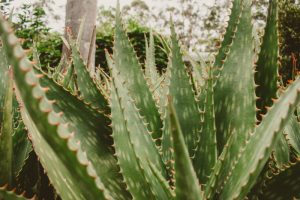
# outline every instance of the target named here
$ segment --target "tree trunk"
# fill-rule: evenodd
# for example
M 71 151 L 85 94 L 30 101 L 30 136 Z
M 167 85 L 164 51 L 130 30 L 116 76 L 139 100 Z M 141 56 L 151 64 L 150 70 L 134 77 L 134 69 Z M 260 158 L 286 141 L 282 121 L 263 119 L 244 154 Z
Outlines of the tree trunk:
M 77 38 L 82 20 L 84 20 L 83 31 L 81 37 L 79 41 L 80 51 L 82 57 L 88 66 L 88 68 L 92 74 L 95 72 L 95 38 L 96 33 L 95 28 L 97 13 L 97 0 L 67 0 L 66 10 L 65 31 L 65 35 L 67 39 L 67 31 L 69 28 L 74 38 Z M 68 58 L 70 57 L 70 53 L 64 45 L 63 54 Z

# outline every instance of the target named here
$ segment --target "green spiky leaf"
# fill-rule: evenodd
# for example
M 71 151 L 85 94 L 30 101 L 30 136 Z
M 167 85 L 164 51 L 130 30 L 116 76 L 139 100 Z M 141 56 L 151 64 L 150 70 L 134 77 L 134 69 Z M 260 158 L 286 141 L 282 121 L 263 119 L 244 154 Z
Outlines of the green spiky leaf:
M 137 199 L 150 198 L 170 199 L 171 195 L 171 192 L 165 188 L 161 181 L 154 176 L 152 170 L 150 169 L 149 162 L 157 168 L 164 177 L 166 173 L 161 158 L 158 151 L 155 146 L 155 142 L 152 139 L 150 134 L 147 129 L 143 120 L 139 115 L 138 111 L 134 104 L 132 99 L 130 99 L 130 94 L 125 87 L 126 83 L 122 82 L 122 78 L 117 73 L 114 68 L 112 69 L 113 81 L 113 87 L 111 99 L 112 103 L 112 114 L 113 136 L 116 148 L 116 152 L 124 178 L 133 197 Z M 142 190 L 139 188 L 145 188 Z
M 28 134 L 24 124 L 22 121 L 20 121 L 17 126 L 14 130 L 13 137 L 13 167 L 14 175 L 17 176 L 25 163 L 25 161 L 28 157 L 30 152 L 32 152 L 32 147 L 30 142 L 28 138 Z
M 240 148 L 240 152 L 236 152 L 238 155 L 238 159 L 233 169 L 228 171 L 226 181 L 221 193 L 220 198 L 225 199 L 243 198 L 254 184 L 259 174 L 263 168 L 269 157 L 275 144 L 277 143 L 280 133 L 288 122 L 288 116 L 292 114 L 300 100 L 300 79 L 298 79 L 290 86 L 269 111 L 255 131 L 250 137 L 246 144 Z
M 174 149 L 174 157 L 175 179 L 175 187 L 176 199 L 180 200 L 184 199 L 199 200 L 204 199 L 203 194 L 199 185 L 196 174 L 193 167 L 184 139 L 181 127 L 180 126 L 179 119 L 177 116 L 175 108 L 171 102 L 168 110 L 169 114 L 168 118 L 171 128 L 171 137 Z
M 54 107 L 58 112 L 65 112 L 62 116 L 63 120 L 70 125 L 69 129 L 73 132 L 75 132 L 75 139 L 81 142 L 82 149 L 86 152 L 88 158 L 95 167 L 96 172 L 112 195 L 116 199 L 122 199 L 128 197 L 129 193 L 125 190 L 125 186 L 122 182 L 122 175 L 118 172 L 119 168 L 117 162 L 113 154 L 111 132 L 109 125 L 111 123 L 110 119 L 101 112 L 90 107 L 86 104 L 70 94 L 70 93 L 54 82 L 48 77 L 44 76 L 40 81 L 42 86 L 51 88 L 50 89 L 47 94 L 48 99 L 57 101 Z M 86 120 L 86 119 L 88 119 L 88 124 Z
M 16 194 L 12 191 L 5 190 L 7 189 L 4 187 L 0 187 L 0 199 L 7 200 L 30 200 L 21 195 Z M 31 198 L 31 200 L 33 200 L 36 198 Z
M 221 153 L 223 148 L 232 132 L 234 131 L 238 134 L 237 139 L 241 142 L 237 142 L 232 145 L 238 144 L 246 139 L 247 135 L 253 130 L 256 119 L 255 103 L 254 74 L 253 68 L 254 57 L 251 18 L 252 20 L 251 11 L 251 0 L 245 0 L 243 3 L 243 9 L 232 46 L 230 48 L 230 53 L 228 54 L 222 70 L 215 87 L 215 93 L 214 98 L 215 104 L 218 147 L 219 154 Z M 231 160 L 235 158 L 227 158 Z
M 39 163 L 36 154 L 35 155 L 34 151 L 31 151 L 27 158 L 25 159 L 24 164 L 21 169 L 16 178 L 17 186 L 17 192 L 25 192 L 26 194 L 26 196 L 32 196 L 34 195 L 36 191 L 36 187 L 39 180 Z
M 200 95 L 201 97 L 199 102 L 200 106 L 199 106 L 202 111 L 202 118 L 201 125 L 200 140 L 197 147 L 193 161 L 196 173 L 200 181 L 205 184 L 208 179 L 217 160 L 217 152 L 216 129 L 215 123 L 214 104 L 214 85 L 213 72 L 211 68 L 208 73 L 209 75 L 206 81 L 205 87 L 202 91 Z
M 300 162 L 299 160 L 295 163 L 291 164 L 285 169 L 277 174 L 275 174 L 268 178 L 265 182 L 265 184 L 263 189 L 259 197 L 261 199 L 285 200 L 290 199 L 296 199 L 300 198 L 300 187 L 299 183 L 300 179 Z
M 228 54 L 234 39 L 235 35 L 237 31 L 237 27 L 240 22 L 240 19 L 241 15 L 243 6 L 242 5 L 243 0 L 233 0 L 229 3 L 231 3 L 230 18 L 228 22 L 226 23 L 228 23 L 224 37 L 221 45 L 218 51 L 218 53 L 215 59 L 214 67 L 222 68 L 225 60 Z
M 6 48 L 6 52 L 10 63 L 14 68 L 14 77 L 19 93 L 19 99 L 24 106 L 22 109 L 24 121 L 31 133 L 34 135 L 33 140 L 36 152 L 41 155 L 43 166 L 48 165 L 47 170 L 52 172 L 52 181 L 55 186 L 63 198 L 68 199 L 105 199 L 110 195 L 106 193 L 100 179 L 96 174 L 92 165 L 68 128 L 58 113 L 53 110 L 53 103 L 46 98 L 45 93 L 46 89 L 39 84 L 39 77 L 35 74 L 32 66 L 25 56 L 25 54 L 18 42 L 18 40 L 10 30 L 10 25 L 0 16 L 0 33 Z M 56 174 L 58 170 L 60 175 Z M 75 180 L 81 180 L 80 182 Z M 59 152 L 64 152 L 63 154 Z
M 190 56 L 188 52 L 185 52 L 184 56 L 187 58 L 191 65 L 192 69 L 191 75 L 194 88 L 196 95 L 199 95 L 201 92 L 206 90 L 205 88 L 205 84 L 206 80 L 208 77 L 207 71 L 206 69 L 207 65 L 203 59 L 203 58 L 199 56 L 200 62 L 199 64 L 195 59 Z M 206 95 L 201 95 L 200 98 L 203 98 L 201 97 Z
M 145 117 L 145 119 L 149 125 L 149 130 L 154 133 L 152 135 L 154 139 L 160 138 L 162 134 L 161 127 L 162 129 L 162 124 L 159 113 L 152 95 L 145 79 L 143 72 L 133 48 L 130 43 L 122 25 L 120 13 L 120 9 L 117 9 L 116 22 L 115 33 L 114 52 L 113 56 L 116 68 L 120 73 L 123 79 L 124 80 L 128 80 L 126 84 L 137 106 L 140 110 L 140 114 Z
M 224 186 L 228 171 L 232 168 L 232 163 L 235 163 L 238 158 L 240 149 L 245 143 L 249 134 L 253 131 L 256 121 L 254 78 L 253 64 L 254 59 L 252 31 L 251 16 L 251 0 L 247 0 L 242 3 L 243 10 L 237 27 L 237 31 L 228 55 L 224 64 L 224 68 L 221 72 L 220 76 L 217 80 L 214 92 L 215 114 L 217 133 L 218 151 L 220 155 L 208 182 L 206 186 L 206 194 L 208 198 L 212 198 L 215 194 L 220 192 L 220 189 Z M 230 136 L 231 140 L 227 140 Z
M 255 82 L 258 86 L 256 89 L 256 94 L 259 98 L 257 101 L 257 108 L 259 109 L 258 114 L 262 114 L 266 114 L 267 108 L 265 107 L 270 107 L 273 103 L 272 99 L 277 97 L 278 79 L 278 66 L 279 46 L 277 25 L 278 21 L 278 15 L 277 0 L 270 1 L 267 21 L 265 31 L 265 33 L 263 37 L 261 49 L 258 58 L 255 77 Z M 259 120 L 261 117 L 258 115 Z
M 278 168 L 282 168 L 290 162 L 290 148 L 287 139 L 286 139 L 284 134 L 280 133 L 279 134 L 279 138 L 277 144 L 275 145 L 274 152 L 274 158 L 276 162 L 276 164 Z
M 166 79 L 168 79 L 169 83 L 169 93 L 172 97 L 172 102 L 174 105 L 175 110 L 179 119 L 180 126 L 181 126 L 184 138 L 189 151 L 189 155 L 192 156 L 194 155 L 194 150 L 196 146 L 196 141 L 200 140 L 199 139 L 200 125 L 200 115 L 190 79 L 189 75 L 187 73 L 187 69 L 184 64 L 180 48 L 173 25 L 172 24 L 171 30 L 172 34 L 171 39 L 172 42 L 171 53 L 169 60 L 170 62 L 168 72 Z M 168 136 L 163 136 L 163 139 L 169 140 Z
M 74 92 L 75 92 L 74 86 L 72 81 L 74 77 L 74 66 L 70 63 L 67 69 L 67 71 L 64 77 L 63 78 L 63 84 L 64 88 L 71 90 Z
M 300 157 L 300 125 L 295 116 L 291 116 L 287 125 L 284 130 L 284 133 L 287 134 L 287 139 L 288 137 L 289 142 L 291 145 L 296 151 L 299 157 Z
M 77 81 L 79 90 L 82 96 L 86 102 L 91 103 L 93 107 L 97 108 L 103 112 L 106 113 L 109 111 L 108 104 L 107 100 L 98 88 L 94 81 L 91 77 L 85 65 L 83 60 L 80 55 L 79 51 L 77 48 L 75 43 L 74 42 L 71 44 L 72 52 L 72 56 L 76 73 L 77 75 Z

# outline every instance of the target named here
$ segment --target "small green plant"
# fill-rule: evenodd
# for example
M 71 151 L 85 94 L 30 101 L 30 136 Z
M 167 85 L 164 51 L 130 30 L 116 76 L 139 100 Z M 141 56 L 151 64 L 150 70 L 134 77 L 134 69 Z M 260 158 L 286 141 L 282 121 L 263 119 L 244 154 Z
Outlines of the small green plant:
M 43 8 L 39 6 L 29 5 L 30 4 L 25 4 L 21 6 L 21 11 L 17 16 L 16 23 L 14 23 L 14 28 L 16 32 L 17 37 L 25 39 L 24 40 L 22 44 L 23 48 L 30 48 L 33 46 L 33 42 L 37 42 L 41 40 L 43 36 L 48 34 L 49 33 L 49 29 L 45 24 L 46 14 Z
M 81 58 L 74 41 L 70 41 L 73 63 L 64 76 L 58 71 L 48 75 L 30 62 L 26 56 L 8 23 L 1 18 L 0 23 L 0 32 L 6 55 L 2 55 L 13 68 L 13 79 L 22 119 L 28 130 L 33 148 L 58 195 L 63 199 L 179 199 L 225 199 L 289 199 L 300 196 L 299 122 L 294 113 L 300 101 L 300 79 L 296 79 L 287 89 L 278 87 L 278 68 L 277 1 L 270 1 L 268 19 L 259 54 L 255 54 L 251 18 L 251 0 L 233 0 L 231 8 L 231 14 L 226 33 L 214 63 L 200 65 L 191 59 L 192 69 L 185 67 L 179 43 L 172 25 L 170 45 L 166 44 L 169 59 L 168 68 L 164 74 L 159 74 L 156 69 L 153 34 L 146 44 L 146 54 L 145 69 L 142 69 L 123 27 L 120 12 L 116 13 L 115 37 L 113 55 L 107 54 L 107 60 L 110 71 L 110 77 L 101 72 L 102 79 L 92 78 Z M 13 183 L 14 176 L 10 162 L 2 161 L 13 160 L 16 155 L 11 145 L 12 129 L 5 128 L 13 122 L 6 120 L 7 110 L 12 108 L 12 80 L 1 74 L 1 82 L 8 84 L 0 92 L 5 91 L 5 110 L 0 122 L 1 130 L 10 130 L 1 132 L 0 145 L 5 159 L 1 159 L 0 166 L 6 164 L 6 168 L 0 167 L 1 184 L 9 183 L 6 188 L 0 188 L 0 197 L 20 199 L 26 198 L 7 191 L 19 185 Z M 2 71 L 9 71 L 6 63 L 1 63 Z

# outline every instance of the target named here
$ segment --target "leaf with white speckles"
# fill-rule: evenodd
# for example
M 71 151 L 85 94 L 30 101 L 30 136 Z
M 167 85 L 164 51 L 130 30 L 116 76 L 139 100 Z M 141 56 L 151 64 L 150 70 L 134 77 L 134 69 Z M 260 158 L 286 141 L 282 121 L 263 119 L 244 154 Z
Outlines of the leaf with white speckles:
M 207 181 L 217 160 L 217 151 L 216 130 L 215 121 L 214 106 L 215 108 L 214 101 L 214 91 L 213 87 L 214 81 L 212 68 L 208 72 L 209 76 L 203 89 L 200 95 L 199 107 L 203 111 L 202 116 L 200 136 L 200 140 L 198 143 L 193 160 L 194 167 L 201 184 L 205 184 Z
M 231 169 L 232 164 L 238 159 L 238 153 L 249 135 L 254 129 L 256 122 L 254 74 L 253 68 L 254 58 L 252 33 L 251 14 L 251 0 L 245 0 L 242 5 L 243 9 L 237 26 L 237 30 L 233 42 L 224 64 L 224 68 L 221 72 L 220 76 L 217 80 L 214 93 L 215 116 L 217 135 L 218 153 L 221 154 L 217 162 L 213 172 L 206 186 L 206 193 L 209 199 L 215 193 L 225 184 L 226 172 Z M 225 156 L 225 143 L 227 147 Z M 227 141 L 229 137 L 231 137 L 231 141 Z
M 127 89 L 119 74 L 117 74 L 116 69 L 112 68 L 111 71 L 113 79 L 113 88 L 111 92 L 112 110 L 112 118 L 113 136 L 115 144 L 116 152 L 124 178 L 132 195 L 136 199 L 143 199 L 147 198 L 154 199 L 171 199 L 171 191 L 166 189 L 163 183 L 153 173 L 149 165 L 149 162 L 155 166 L 164 177 L 167 175 L 160 155 L 151 136 L 146 127 L 142 118 L 141 118 Z
M 130 92 L 141 115 L 145 117 L 145 119 L 149 124 L 148 126 L 150 131 L 153 132 L 152 137 L 155 139 L 160 138 L 162 134 L 161 127 L 162 129 L 162 123 L 158 109 L 155 104 L 154 99 L 145 79 L 143 72 L 133 48 L 122 26 L 121 14 L 118 8 L 116 18 L 115 37 L 113 57 L 114 59 L 116 69 L 120 72 L 120 76 L 127 81 L 126 84 Z M 156 143 L 159 144 L 159 139 Z
M 232 45 L 229 49 L 230 49 L 224 64 L 224 67 L 220 74 L 215 87 L 215 95 L 214 95 L 216 119 L 217 134 L 218 148 L 218 152 L 221 153 L 223 148 L 232 132 L 235 131 L 239 136 L 237 139 L 244 142 L 248 135 L 254 128 L 256 121 L 255 89 L 254 78 L 254 46 L 252 33 L 251 14 L 251 8 L 252 0 L 243 0 L 243 9 Z M 229 159 L 234 160 L 234 158 L 230 158 Z
M 166 74 L 166 81 L 169 85 L 168 89 L 169 91 L 168 95 L 172 96 L 172 105 L 173 103 L 177 115 L 179 119 L 180 126 L 182 127 L 183 136 L 184 138 L 191 157 L 194 155 L 194 149 L 196 148 L 196 144 L 199 139 L 200 127 L 200 114 L 191 82 L 190 83 L 190 78 L 187 73 L 187 69 L 183 62 L 182 55 L 180 48 L 173 25 L 171 27 L 172 36 L 171 37 L 172 44 L 171 49 L 171 55 L 170 55 L 168 68 Z M 167 122 L 165 122 L 164 134 L 162 138 L 162 144 L 163 152 L 168 152 L 171 143 L 169 142 L 170 136 Z M 164 160 L 167 162 L 172 158 L 166 153 Z
M 226 182 L 231 184 L 225 184 L 220 193 L 220 199 L 233 199 L 237 198 L 242 199 L 252 187 L 267 161 L 271 153 L 274 146 L 277 142 L 280 134 L 289 120 L 288 116 L 292 114 L 296 107 L 300 102 L 300 77 L 282 94 L 278 100 L 269 111 L 255 131 L 250 137 L 247 143 L 243 147 L 240 152 L 236 152 L 239 158 L 234 166 L 234 170 L 230 170 L 226 173 L 227 175 Z

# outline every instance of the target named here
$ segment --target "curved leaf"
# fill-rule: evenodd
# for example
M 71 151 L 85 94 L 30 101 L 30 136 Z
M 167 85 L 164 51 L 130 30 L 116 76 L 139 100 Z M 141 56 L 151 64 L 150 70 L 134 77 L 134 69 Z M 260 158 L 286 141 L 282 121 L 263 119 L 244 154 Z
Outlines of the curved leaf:
M 277 142 L 281 133 L 288 121 L 290 116 L 300 101 L 300 79 L 297 79 L 285 92 L 272 107 L 259 125 L 249 139 L 237 154 L 238 154 L 238 159 L 234 168 L 227 173 L 228 175 L 220 196 L 221 199 L 230 199 L 243 198 L 254 184 L 258 176 L 262 170 L 270 155 L 274 146 Z
M 32 138 L 36 152 L 41 156 L 43 165 L 48 166 L 46 170 L 51 171 L 51 180 L 60 194 L 65 199 L 105 199 L 110 195 L 106 193 L 100 179 L 96 174 L 92 165 L 87 159 L 85 154 L 62 119 L 53 109 L 53 103 L 45 97 L 47 89 L 40 86 L 39 81 L 39 77 L 34 72 L 32 65 L 25 56 L 25 54 L 18 42 L 18 40 L 12 32 L 8 23 L 3 20 L 2 16 L 0 16 L 0 33 L 7 52 L 8 59 L 14 68 L 14 77 L 19 93 L 19 98 L 22 102 L 24 106 L 22 109 L 23 117 L 30 131 L 34 135 Z M 75 180 L 81 180 L 80 182 Z
M 83 102 L 78 99 L 53 81 L 49 77 L 45 76 L 40 79 L 41 86 L 50 88 L 46 95 L 51 100 L 55 100 L 54 109 L 58 112 L 63 112 L 62 118 L 64 122 L 69 124 L 70 131 L 75 132 L 74 138 L 81 142 L 82 151 L 85 151 L 88 158 L 93 165 L 97 174 L 101 179 L 101 180 L 112 196 L 116 199 L 127 199 L 130 195 L 126 190 L 126 185 L 123 183 L 121 174 L 119 172 L 119 167 L 116 159 L 114 156 L 114 151 L 112 147 L 113 142 L 110 134 L 112 131 L 109 125 L 112 121 L 106 116 L 97 110 L 95 110 Z

